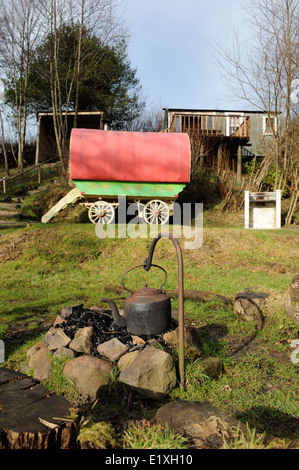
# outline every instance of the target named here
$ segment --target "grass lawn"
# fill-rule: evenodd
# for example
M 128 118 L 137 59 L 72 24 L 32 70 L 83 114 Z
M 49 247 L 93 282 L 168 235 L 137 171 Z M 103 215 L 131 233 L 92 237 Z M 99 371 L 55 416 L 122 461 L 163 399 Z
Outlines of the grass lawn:
M 233 299 L 238 292 L 246 288 L 269 294 L 264 312 L 265 324 L 262 330 L 256 331 L 252 324 L 239 321 L 231 307 L 217 301 L 205 302 L 185 301 L 185 321 L 194 324 L 198 329 L 205 354 L 218 357 L 224 362 L 225 373 L 217 380 L 199 377 L 196 362 L 186 358 L 186 390 L 174 389 L 169 399 L 208 401 L 263 432 L 276 420 L 294 419 L 298 414 L 298 365 L 291 363 L 289 345 L 298 335 L 298 329 L 284 311 L 283 298 L 293 276 L 299 272 L 299 230 L 248 231 L 241 228 L 206 226 L 204 218 L 203 246 L 195 250 L 185 250 L 185 239 L 181 239 L 184 263 L 184 286 L 186 290 L 208 291 Z M 108 239 L 97 239 L 93 224 L 71 224 L 55 222 L 48 225 L 37 224 L 17 230 L 0 231 L 0 339 L 4 339 L 6 351 L 6 366 L 18 369 L 26 362 L 26 349 L 42 337 L 41 326 L 46 321 L 53 321 L 62 308 L 83 302 L 85 307 L 99 306 L 100 296 L 110 296 L 121 307 L 123 302 L 116 293 L 104 291 L 107 285 L 121 287 L 121 279 L 124 272 L 134 266 L 142 263 L 147 256 L 151 240 L 138 238 Z M 173 244 L 165 239 L 157 244 L 153 261 L 167 270 L 168 278 L 164 290 L 177 288 L 177 260 Z M 141 269 L 132 271 L 127 278 L 127 285 L 133 289 L 141 287 L 146 283 L 151 287 L 160 287 L 164 278 L 164 273 L 153 268 L 147 273 Z M 16 344 L 6 341 L 17 328 L 21 328 L 25 321 L 30 337 L 24 343 Z M 275 436 L 299 438 L 298 430 L 292 430 L 290 437 L 283 428 L 271 429 Z M 175 297 L 172 301 L 173 310 L 179 306 Z

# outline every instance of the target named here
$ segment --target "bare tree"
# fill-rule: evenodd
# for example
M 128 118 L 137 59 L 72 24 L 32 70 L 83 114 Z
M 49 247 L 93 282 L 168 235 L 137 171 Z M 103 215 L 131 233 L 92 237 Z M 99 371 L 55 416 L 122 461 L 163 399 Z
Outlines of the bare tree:
M 163 132 L 167 129 L 164 129 L 164 115 L 161 102 L 149 103 L 146 97 L 144 97 L 142 101 L 142 105 L 143 109 L 139 115 L 130 125 L 129 131 L 138 132 Z
M 8 160 L 7 156 L 5 139 L 4 126 L 3 122 L 2 113 L 0 109 L 0 124 L 1 134 L 2 148 L 4 160 L 6 175 L 9 176 L 9 169 Z
M 0 0 L 0 66 L 2 74 L 9 80 L 13 86 L 14 102 L 14 116 L 16 124 L 18 143 L 18 168 L 22 170 L 23 166 L 23 157 L 26 133 L 27 106 L 28 86 L 28 74 L 31 57 L 31 52 L 38 37 L 37 16 L 32 3 L 28 0 Z
M 1 79 L 0 82 L 0 121 L 1 137 L 2 149 L 4 160 L 6 175 L 9 176 L 9 168 L 7 156 L 5 138 L 4 127 L 2 113 L 2 105 L 4 98 L 4 85 Z
M 291 98 L 293 80 L 298 78 L 299 36 L 299 0 L 250 0 L 248 8 L 248 16 L 253 32 L 253 37 L 244 44 L 240 43 L 239 36 L 235 34 L 233 46 L 229 47 L 218 44 L 215 55 L 235 98 L 245 100 L 253 106 L 266 112 L 268 116 L 268 122 L 271 127 L 274 138 L 271 153 L 263 163 L 260 169 L 260 177 L 264 174 L 273 162 L 276 168 L 275 189 L 284 189 L 287 181 L 291 182 L 298 173 L 298 157 L 295 150 L 295 144 L 293 128 L 294 124 L 294 108 Z M 288 188 L 291 193 L 291 197 L 298 199 L 296 186 L 291 183 Z M 292 209 L 287 216 L 287 221 L 291 221 Z M 292 203 L 290 207 L 294 207 Z
M 105 45 L 114 46 L 122 39 L 126 38 L 128 35 L 126 27 L 122 19 L 119 0 L 78 0 L 72 3 L 72 15 L 71 22 L 79 26 L 78 37 L 76 52 L 75 79 L 75 99 L 74 108 L 75 114 L 74 127 L 77 127 L 77 118 L 79 102 L 79 94 L 82 78 L 88 79 L 88 77 L 102 60 L 105 53 L 104 50 Z M 83 64 L 90 59 L 91 52 L 88 46 L 88 41 L 84 35 L 84 30 L 89 36 L 94 35 L 101 38 L 103 48 L 98 50 L 98 54 L 93 51 L 91 65 L 88 69 L 84 68 L 84 78 L 81 74 Z
M 49 85 L 51 92 L 53 119 L 58 155 L 61 163 L 62 175 L 66 178 L 68 174 L 68 114 L 70 110 L 75 110 L 74 127 L 76 127 L 78 114 L 80 85 L 83 78 L 86 80 L 93 71 L 94 66 L 102 60 L 104 48 L 99 50 L 99 54 L 95 54 L 93 49 L 92 64 L 89 68 L 84 67 L 84 77 L 82 71 L 84 62 L 89 59 L 91 53 L 84 33 L 88 32 L 89 37 L 93 34 L 100 38 L 103 45 L 113 45 L 127 34 L 122 21 L 119 17 L 119 0 L 35 0 L 36 7 L 43 19 L 44 29 L 44 35 L 51 38 L 49 54 L 50 58 L 50 70 L 39 70 L 44 77 L 49 76 Z M 68 64 L 62 63 L 59 54 L 61 36 L 65 24 L 76 26 L 77 35 L 73 57 L 69 58 Z M 75 99 L 71 102 L 71 97 L 75 94 Z

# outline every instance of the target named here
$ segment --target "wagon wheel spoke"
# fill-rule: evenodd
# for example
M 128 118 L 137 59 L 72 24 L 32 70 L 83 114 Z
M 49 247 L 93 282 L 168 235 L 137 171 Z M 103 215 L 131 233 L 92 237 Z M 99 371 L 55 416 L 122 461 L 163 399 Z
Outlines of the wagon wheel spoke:
M 148 202 L 145 207 L 144 213 L 144 217 L 147 223 L 150 224 L 154 225 L 158 224 L 162 225 L 166 223 L 169 219 L 169 209 L 167 204 L 163 201 L 158 200 L 154 200 Z
M 97 224 L 97 223 L 104 224 L 109 224 L 113 221 L 115 213 L 114 207 L 110 204 L 104 201 L 100 201 L 102 202 L 97 202 L 92 205 L 89 210 L 89 218 L 92 223 Z

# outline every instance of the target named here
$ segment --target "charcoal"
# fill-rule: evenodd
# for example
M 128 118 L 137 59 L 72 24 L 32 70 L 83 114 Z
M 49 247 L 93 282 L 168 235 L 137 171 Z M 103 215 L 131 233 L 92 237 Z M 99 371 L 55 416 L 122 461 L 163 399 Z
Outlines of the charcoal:
M 111 311 L 105 311 L 102 313 L 96 313 L 88 309 L 81 307 L 80 309 L 76 308 L 66 321 L 60 324 L 56 325 L 56 328 L 62 328 L 66 335 L 72 339 L 73 339 L 78 329 L 90 326 L 92 326 L 94 331 L 93 339 L 94 347 L 94 354 L 96 354 L 97 346 L 113 338 L 117 338 L 129 348 L 133 346 L 131 335 L 127 331 L 126 327 L 119 327 L 114 323 Z
M 86 308 L 80 305 L 73 309 L 72 314 L 66 318 L 64 322 L 56 325 L 55 328 L 62 328 L 65 334 L 72 340 L 79 329 L 92 326 L 94 331 L 93 338 L 93 355 L 98 355 L 97 348 L 99 345 L 114 338 L 116 338 L 128 347 L 129 351 L 134 347 L 131 335 L 127 330 L 127 328 L 118 326 L 114 323 L 111 310 L 104 310 L 99 313 Z M 164 344 L 163 339 L 158 335 L 139 335 L 145 341 L 152 339 L 156 339 Z M 173 329 L 176 325 L 172 324 Z

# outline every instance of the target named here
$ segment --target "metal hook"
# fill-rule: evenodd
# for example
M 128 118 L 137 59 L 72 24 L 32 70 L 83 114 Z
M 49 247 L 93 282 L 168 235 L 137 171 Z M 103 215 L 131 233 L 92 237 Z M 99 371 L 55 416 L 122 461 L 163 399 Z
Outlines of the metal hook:
M 145 264 L 141 264 L 136 266 L 135 266 L 131 268 L 124 273 L 122 277 L 122 284 L 125 290 L 126 290 L 132 294 L 133 294 L 134 291 L 132 291 L 125 286 L 124 283 L 124 277 L 131 271 L 139 267 L 145 267 Z M 167 273 L 165 269 L 160 266 L 152 264 L 150 265 L 158 268 L 162 270 L 165 274 L 165 279 L 163 283 L 159 289 L 160 290 L 162 290 L 162 288 L 165 284 L 167 281 Z

